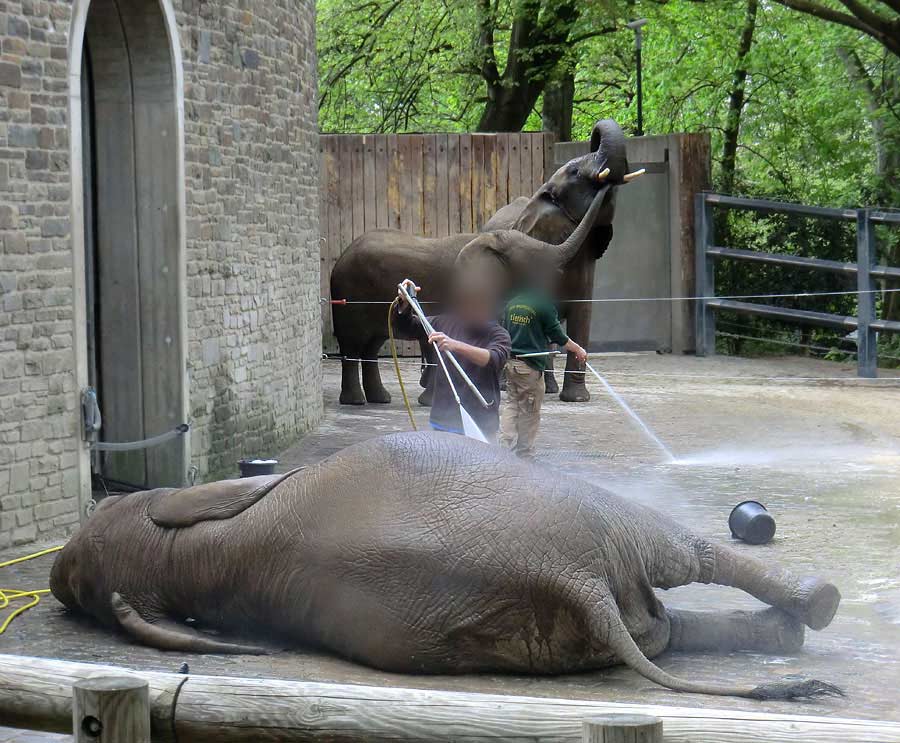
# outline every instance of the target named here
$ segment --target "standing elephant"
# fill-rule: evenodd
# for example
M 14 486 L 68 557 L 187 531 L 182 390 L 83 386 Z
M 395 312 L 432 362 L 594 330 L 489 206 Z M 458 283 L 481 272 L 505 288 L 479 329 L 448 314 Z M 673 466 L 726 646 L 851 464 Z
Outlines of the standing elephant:
M 479 234 L 463 234 L 442 238 L 424 238 L 393 230 L 374 230 L 357 237 L 337 261 L 331 275 L 331 298 L 348 300 L 349 304 L 335 304 L 332 309 L 334 330 L 343 359 L 363 359 L 361 388 L 358 360 L 343 360 L 340 402 L 344 404 L 390 403 L 390 396 L 381 381 L 378 363 L 373 363 L 388 336 L 386 314 L 376 303 L 394 298 L 398 283 L 408 276 L 423 284 L 422 299 L 440 305 L 446 300 L 457 255 Z M 623 183 L 628 172 L 624 136 L 614 120 L 600 120 L 593 127 L 590 154 L 576 158 L 560 168 L 531 198 L 522 197 L 498 211 L 481 231 L 514 230 L 554 245 L 564 243 L 583 219 L 598 192 L 605 188 L 605 201 L 581 247 L 564 267 L 560 293 L 563 299 L 590 299 L 593 285 L 594 263 L 604 252 L 611 241 L 616 189 L 606 187 Z M 579 303 L 567 310 L 569 334 L 581 345 L 587 345 L 590 323 L 591 303 Z M 566 374 L 560 398 L 569 402 L 590 399 L 581 374 L 571 354 L 566 367 L 576 372 Z M 597 180 L 597 174 L 609 169 L 607 180 Z
M 56 558 L 49 580 L 53 595 L 69 608 L 86 612 L 144 644 L 170 651 L 257 653 L 266 651 L 202 633 L 184 623 L 189 616 L 202 627 L 299 646 L 324 648 L 354 661 L 389 671 L 408 673 L 503 672 L 553 674 L 592 670 L 622 662 L 651 681 L 676 690 L 764 699 L 781 699 L 841 692 L 827 683 L 795 680 L 755 686 L 726 686 L 709 679 L 675 678 L 649 660 L 667 649 L 793 653 L 803 645 L 804 625 L 817 630 L 829 625 L 841 598 L 835 586 L 817 578 L 797 576 L 766 559 L 755 559 L 693 534 L 661 514 L 618 497 L 598 487 L 521 460 L 504 450 L 449 433 L 392 434 L 354 445 L 301 472 L 108 497 Z M 774 607 L 752 612 L 695 612 L 665 608 L 654 591 L 696 582 L 735 586 Z

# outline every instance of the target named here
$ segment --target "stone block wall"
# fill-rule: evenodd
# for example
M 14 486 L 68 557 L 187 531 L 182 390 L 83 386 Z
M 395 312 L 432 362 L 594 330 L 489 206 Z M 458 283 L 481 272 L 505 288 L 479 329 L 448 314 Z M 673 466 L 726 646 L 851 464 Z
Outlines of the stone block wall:
M 245 455 L 272 455 L 315 423 L 321 416 L 317 120 L 314 0 L 177 0 L 173 3 L 184 66 L 188 395 L 191 418 L 191 460 L 202 478 L 233 473 L 236 460 Z M 68 39 L 73 8 L 71 0 L 8 0 L 0 6 L 0 548 L 72 531 L 80 520 L 80 465 L 85 456 L 80 435 L 79 384 L 76 378 L 68 114 Z
M 73 286 L 71 262 L 67 106 L 67 33 L 68 5 L 28 0 L 7 0 L 0 9 L 0 547 L 29 542 L 45 534 L 69 529 L 78 522 L 79 476 L 78 398 L 73 371 Z
M 318 151 L 314 0 L 184 2 L 178 16 L 185 56 L 185 131 L 187 196 L 189 365 L 194 464 L 212 475 L 233 476 L 241 456 L 270 456 L 320 416 L 321 309 L 319 304 Z

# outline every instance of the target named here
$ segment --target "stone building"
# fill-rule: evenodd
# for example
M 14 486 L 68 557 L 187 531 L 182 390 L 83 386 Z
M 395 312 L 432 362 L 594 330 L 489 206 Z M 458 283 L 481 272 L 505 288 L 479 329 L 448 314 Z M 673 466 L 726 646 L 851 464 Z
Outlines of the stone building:
M 111 480 L 151 486 L 182 484 L 192 469 L 202 478 L 233 473 L 242 455 L 270 455 L 316 422 L 321 413 L 318 194 L 314 0 L 5 0 L 0 6 L 0 548 L 73 530 L 92 498 L 92 470 Z M 91 455 L 83 437 L 82 392 L 95 387 L 104 424 L 94 437 L 104 441 L 128 441 L 155 436 L 188 421 L 191 430 L 154 449 Z

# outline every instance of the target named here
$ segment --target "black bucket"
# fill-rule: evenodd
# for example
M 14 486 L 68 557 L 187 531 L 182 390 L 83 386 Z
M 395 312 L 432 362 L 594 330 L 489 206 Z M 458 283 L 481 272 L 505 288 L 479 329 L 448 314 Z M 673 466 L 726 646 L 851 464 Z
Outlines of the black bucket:
M 273 460 L 251 459 L 252 460 L 243 459 L 238 462 L 241 478 L 252 477 L 263 475 L 271 475 L 275 473 L 275 469 L 278 463 L 278 460 Z
M 738 504 L 732 511 L 728 519 L 728 523 L 733 537 L 744 541 L 750 544 L 758 545 L 768 543 L 774 536 L 776 529 L 776 524 L 774 519 L 764 506 L 758 502 L 749 500 Z

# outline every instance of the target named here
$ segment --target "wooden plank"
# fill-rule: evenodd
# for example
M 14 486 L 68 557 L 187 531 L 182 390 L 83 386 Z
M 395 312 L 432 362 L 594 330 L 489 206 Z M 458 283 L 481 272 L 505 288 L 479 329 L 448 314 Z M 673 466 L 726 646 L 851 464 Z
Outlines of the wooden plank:
M 484 165 L 484 135 L 472 135 L 471 156 L 471 185 L 472 223 L 473 231 L 478 231 L 484 222 L 483 209 Z
M 484 136 L 483 168 L 482 217 L 479 227 L 483 226 L 494 214 L 497 209 L 497 168 L 496 135 Z
M 437 149 L 439 145 L 445 152 L 446 139 L 445 135 L 436 134 L 423 136 L 423 235 L 427 237 L 436 237 L 438 233 L 438 217 L 439 205 L 441 201 L 437 184 Z M 446 217 L 446 197 L 444 203 L 440 205 L 440 209 Z
M 435 236 L 442 237 L 450 234 L 451 214 L 453 207 L 450 197 L 449 186 L 449 176 L 450 166 L 448 149 L 450 137 L 445 134 L 436 134 L 434 138 L 435 164 Z M 456 222 L 458 231 L 458 202 L 456 208 Z M 458 159 L 457 161 L 457 180 L 458 178 Z
M 460 135 L 450 133 L 447 137 L 447 191 L 448 197 L 447 220 L 447 234 L 458 234 L 463 231 L 461 224 L 460 196 L 461 192 L 460 179 Z
M 410 216 L 409 227 L 405 230 L 413 235 L 424 235 L 424 201 L 425 197 L 423 151 L 423 136 L 418 134 L 407 135 L 409 158 L 406 165 L 409 181 L 408 199 L 409 203 L 406 207 Z M 434 198 L 432 193 L 429 198 Z
M 353 202 L 352 137 L 345 135 L 337 138 L 338 144 L 338 162 L 337 181 L 339 185 L 339 194 L 338 198 L 340 223 L 340 252 L 332 255 L 335 261 L 341 252 L 343 252 L 352 241 L 353 235 Z
M 402 194 L 402 162 L 398 139 L 398 135 L 387 135 L 387 192 L 388 214 L 388 227 L 395 229 L 401 229 Z
M 398 166 L 399 200 L 398 206 L 400 215 L 399 228 L 406 233 L 416 234 L 411 214 L 412 209 L 413 177 L 411 170 L 411 144 L 409 135 L 399 135 L 397 139 L 399 156 Z
M 375 161 L 375 176 L 376 188 L 375 192 L 376 228 L 383 229 L 390 227 L 390 223 L 388 199 L 388 185 L 389 155 L 388 151 L 389 139 L 388 135 L 374 135 Z
M 141 346 L 141 316 L 139 298 L 140 287 L 138 227 L 136 217 L 137 201 L 131 76 L 127 69 L 127 51 L 122 47 L 103 45 L 93 53 L 95 84 L 107 94 L 96 98 L 94 109 L 94 144 L 97 171 L 104 175 L 96 179 L 95 193 L 97 282 L 96 287 L 100 308 L 96 321 L 95 339 L 99 348 L 99 380 L 127 380 L 126 384 L 108 383 L 97 389 L 103 418 L 101 439 L 111 441 L 130 441 L 145 438 Z M 102 455 L 104 473 L 107 477 L 137 484 L 146 482 L 146 463 L 145 450 Z M 110 39 L 121 38 L 121 29 L 118 19 L 101 12 L 91 15 L 100 32 Z M 89 199 L 90 191 L 85 191 L 85 201 Z M 112 312 L 102 311 L 106 308 L 115 308 Z
M 508 181 L 509 175 L 509 134 L 505 133 L 496 134 L 497 147 L 496 145 L 496 160 L 497 164 L 496 173 L 496 208 L 501 208 L 510 202 L 509 193 L 509 185 Z
M 521 138 L 519 133 L 509 133 L 508 138 L 508 199 L 510 202 L 522 195 L 521 186 Z
M 640 714 L 662 718 L 667 743 L 816 743 L 839 740 L 848 743 L 896 743 L 900 738 L 900 723 L 734 710 L 613 703 L 580 700 L 267 679 L 253 679 L 140 671 L 107 666 L 0 654 L 0 717 L 7 725 L 50 732 L 72 732 L 72 684 L 86 678 L 125 672 L 148 681 L 153 739 L 161 741 L 182 740 L 236 743 L 338 739 L 361 741 L 415 741 L 485 743 L 540 740 L 549 743 L 574 743 L 581 740 L 583 721 L 604 714 Z
M 176 106 L 174 100 L 159 100 L 159 86 L 165 84 L 156 70 L 134 68 L 132 82 L 135 92 L 134 129 L 140 288 L 141 344 L 144 436 L 154 436 L 171 430 L 183 422 L 185 406 L 184 391 L 185 361 L 182 357 L 182 318 L 180 314 L 181 297 L 179 289 L 180 255 L 179 187 L 176 154 Z M 179 439 L 146 450 L 146 484 L 151 487 L 184 485 L 187 473 L 183 440 Z M 136 60 L 149 53 L 150 35 L 137 34 L 139 38 L 130 43 Z M 147 16 L 126 21 L 126 33 L 137 33 L 137 28 L 128 29 L 129 22 L 144 29 L 143 22 L 150 22 L 150 11 L 144 8 Z M 130 379 L 119 376 L 116 383 L 132 391 Z
M 364 137 L 357 135 L 348 136 L 350 142 L 352 171 L 351 176 L 352 208 L 352 230 L 351 241 L 365 232 L 365 184 L 364 147 Z M 341 249 L 346 249 L 346 245 Z
M 556 170 L 554 154 L 556 139 L 555 134 L 546 131 L 543 135 L 543 146 L 544 150 L 543 167 L 543 176 L 542 180 L 545 184 Z
M 329 136 L 326 145 L 326 159 L 328 191 L 326 196 L 328 203 L 328 220 L 327 239 L 322 245 L 325 262 L 321 264 L 324 272 L 325 290 L 323 297 L 330 300 L 330 276 L 337 259 L 346 246 L 342 244 L 340 204 L 341 179 L 340 162 L 340 136 Z M 331 354 L 337 350 L 337 345 L 333 335 L 333 324 L 329 305 L 323 312 L 323 350 Z
M 532 186 L 532 174 L 531 169 L 532 165 L 531 136 L 527 133 L 521 133 L 520 138 L 520 194 L 529 197 L 535 192 Z
M 460 217 L 460 232 L 465 233 L 473 231 L 472 188 L 472 135 L 464 134 L 460 136 L 459 149 L 459 161 L 460 165 L 458 194 Z
M 330 272 L 328 268 L 328 256 L 331 242 L 329 232 L 329 194 L 331 171 L 328 161 L 330 156 L 328 150 L 328 141 L 329 135 L 319 135 L 319 216 L 320 238 L 320 298 L 330 298 Z M 333 338 L 333 326 L 330 309 L 326 308 L 322 314 L 322 323 L 323 345 L 329 338 Z
M 544 167 L 544 137 L 543 133 L 533 133 L 529 135 L 531 142 L 532 163 L 531 172 L 531 188 L 533 192 L 540 188 L 544 181 L 543 175 Z
M 376 159 L 375 136 L 367 135 L 362 138 L 363 189 L 364 215 L 364 221 L 363 228 L 365 232 L 377 228 L 376 203 Z

